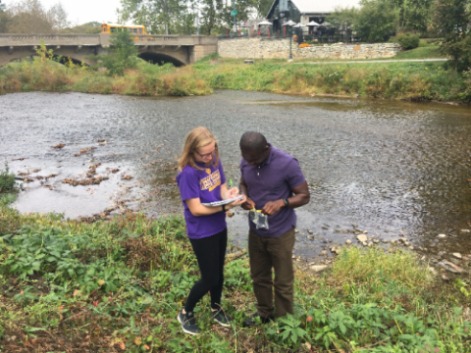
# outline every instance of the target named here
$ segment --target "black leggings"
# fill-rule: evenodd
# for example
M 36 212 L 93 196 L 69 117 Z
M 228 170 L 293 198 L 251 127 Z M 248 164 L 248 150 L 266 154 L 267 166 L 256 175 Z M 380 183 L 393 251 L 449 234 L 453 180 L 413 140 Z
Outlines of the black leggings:
M 194 308 L 201 298 L 209 291 L 211 298 L 211 308 L 216 309 L 220 307 L 224 278 L 224 263 L 227 244 L 227 228 L 221 232 L 209 237 L 201 239 L 190 239 L 191 244 L 197 259 L 200 271 L 201 277 L 193 286 L 187 299 L 185 306 L 186 313 L 193 312 Z

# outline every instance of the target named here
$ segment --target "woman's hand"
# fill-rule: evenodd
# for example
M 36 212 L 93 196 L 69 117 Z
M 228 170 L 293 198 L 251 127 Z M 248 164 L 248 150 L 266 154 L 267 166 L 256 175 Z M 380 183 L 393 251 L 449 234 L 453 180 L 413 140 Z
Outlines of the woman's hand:
M 234 207 L 239 206 L 245 203 L 247 199 L 248 198 L 244 195 L 241 195 L 237 194 L 232 197 L 242 196 L 241 197 L 241 198 L 226 205 L 226 209 L 230 209 Z
M 225 196 L 226 196 L 225 199 L 227 199 L 235 197 L 239 195 L 239 189 L 237 187 L 233 187 L 229 189 L 228 189 Z

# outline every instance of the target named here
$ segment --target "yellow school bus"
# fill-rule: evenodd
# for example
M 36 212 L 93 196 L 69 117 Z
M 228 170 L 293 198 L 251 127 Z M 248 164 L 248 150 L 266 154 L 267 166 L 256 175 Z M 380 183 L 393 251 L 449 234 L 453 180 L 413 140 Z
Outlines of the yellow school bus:
M 146 35 L 148 34 L 144 25 L 123 25 L 117 24 L 103 23 L 101 26 L 101 33 L 108 34 L 110 34 L 123 31 L 127 31 L 131 33 L 131 34 L 140 35 Z

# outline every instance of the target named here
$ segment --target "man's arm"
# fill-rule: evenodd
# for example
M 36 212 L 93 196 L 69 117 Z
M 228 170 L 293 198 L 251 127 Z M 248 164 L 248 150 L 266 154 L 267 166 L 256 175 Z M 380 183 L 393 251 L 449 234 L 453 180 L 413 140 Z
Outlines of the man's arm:
M 254 201 L 250 199 L 247 195 L 248 195 L 248 189 L 246 184 L 242 176 L 240 178 L 239 188 L 240 194 L 244 195 L 247 197 L 244 203 L 242 203 L 241 207 L 246 210 L 250 210 L 254 208 L 256 206 L 255 205 Z
M 302 206 L 306 204 L 310 201 L 310 193 L 308 185 L 306 181 L 305 182 L 295 187 L 292 191 L 294 195 L 290 197 L 287 199 L 288 205 L 288 207 L 292 208 L 296 208 Z

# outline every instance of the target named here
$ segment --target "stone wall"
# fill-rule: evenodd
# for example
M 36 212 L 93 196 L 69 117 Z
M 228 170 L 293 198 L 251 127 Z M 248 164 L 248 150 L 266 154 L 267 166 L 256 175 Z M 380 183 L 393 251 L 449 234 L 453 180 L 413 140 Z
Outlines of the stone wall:
M 318 44 L 303 48 L 299 48 L 296 42 L 291 42 L 291 54 L 293 59 L 363 59 L 386 58 L 394 57 L 401 49 L 400 45 L 395 43 L 382 43 L 368 44 L 352 43 Z M 258 37 L 254 38 L 220 39 L 218 43 L 218 53 L 221 57 L 230 58 L 253 59 L 269 59 L 280 58 L 285 59 L 289 58 L 290 50 L 290 43 L 289 39 L 271 39 Z
M 193 48 L 193 56 L 190 60 L 191 64 L 211 54 L 217 53 L 218 48 L 216 43 L 215 45 L 195 45 Z

